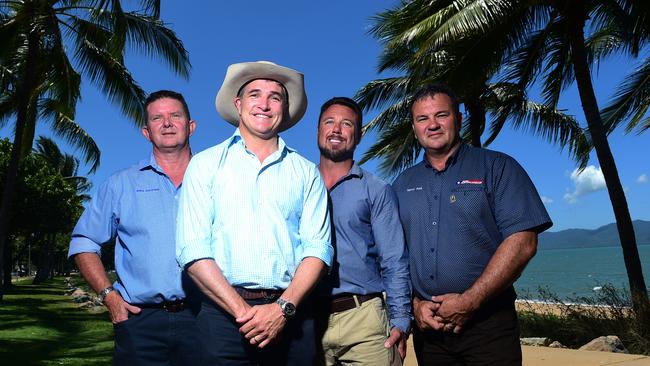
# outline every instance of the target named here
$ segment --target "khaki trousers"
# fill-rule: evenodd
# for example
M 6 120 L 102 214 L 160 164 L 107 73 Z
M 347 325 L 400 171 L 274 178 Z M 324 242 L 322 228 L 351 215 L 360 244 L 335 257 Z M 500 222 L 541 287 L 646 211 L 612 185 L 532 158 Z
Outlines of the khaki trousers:
M 318 354 L 316 365 L 351 365 L 394 366 L 402 364 L 396 346 L 388 349 L 384 347 L 384 343 L 388 337 L 390 330 L 387 312 L 384 302 L 380 297 L 368 301 L 355 308 L 342 312 L 330 314 L 327 318 L 327 325 L 323 324 L 324 332 L 321 341 L 322 350 Z

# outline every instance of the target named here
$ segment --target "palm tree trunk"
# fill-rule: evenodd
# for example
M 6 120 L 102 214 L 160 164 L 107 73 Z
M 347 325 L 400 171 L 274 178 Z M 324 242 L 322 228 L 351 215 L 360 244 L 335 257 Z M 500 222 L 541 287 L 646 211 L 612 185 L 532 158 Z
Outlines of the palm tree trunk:
M 471 96 L 466 96 L 464 103 L 466 110 L 468 113 L 470 122 L 471 144 L 476 147 L 482 147 L 481 138 L 486 121 L 486 113 L 484 108 L 482 107 L 478 98 Z
M 28 51 L 23 80 L 17 84 L 16 91 L 18 102 L 17 115 L 14 141 L 11 154 L 11 159 L 8 166 L 5 178 L 5 184 L 2 194 L 2 201 L 0 205 L 0 263 L 4 263 L 4 250 L 9 243 L 8 238 L 11 213 L 21 159 L 21 153 L 23 147 L 25 128 L 32 97 L 31 95 L 34 88 L 36 77 L 36 71 L 34 66 L 38 58 L 38 34 L 34 31 L 28 36 Z M 0 284 L 0 301 L 2 301 L 4 293 L 4 286 Z M 4 278 L 3 273 L 3 266 L 0 266 L 0 278 Z
M 582 106 L 599 163 L 602 170 L 615 216 L 629 282 L 634 311 L 642 317 L 638 320 L 650 319 L 650 309 L 647 291 L 642 271 L 634 230 L 625 195 L 618 173 L 615 161 L 609 145 L 600 114 L 592 83 L 585 49 L 584 28 L 587 17 L 583 9 L 583 4 L 579 1 L 575 1 L 565 9 L 569 16 L 570 28 L 567 35 L 571 46 L 571 54 L 573 67 Z

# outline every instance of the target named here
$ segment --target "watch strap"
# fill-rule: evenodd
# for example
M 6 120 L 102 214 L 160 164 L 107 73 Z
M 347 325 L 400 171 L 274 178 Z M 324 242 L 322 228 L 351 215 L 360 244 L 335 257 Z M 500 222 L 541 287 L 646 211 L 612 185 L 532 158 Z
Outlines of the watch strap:
M 103 302 L 108 294 L 111 292 L 115 291 L 115 289 L 113 286 L 109 286 L 105 288 L 98 293 L 99 299 Z

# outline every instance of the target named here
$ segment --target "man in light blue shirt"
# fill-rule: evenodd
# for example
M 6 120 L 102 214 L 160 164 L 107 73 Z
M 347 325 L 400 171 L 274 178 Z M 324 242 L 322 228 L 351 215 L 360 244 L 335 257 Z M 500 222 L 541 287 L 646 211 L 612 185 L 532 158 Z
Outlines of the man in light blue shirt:
M 187 170 L 181 195 L 177 226 L 177 258 L 207 296 L 199 316 L 205 364 L 251 365 L 260 364 L 278 365 L 310 363 L 315 352 L 313 321 L 308 295 L 331 263 L 333 254 L 326 191 L 316 167 L 287 146 L 277 134 L 289 128 L 299 121 L 306 109 L 303 75 L 294 70 L 268 62 L 259 61 L 230 65 L 216 100 L 217 110 L 225 120 L 238 127 L 234 134 L 224 142 L 195 156 Z
M 73 257 L 82 274 L 107 307 L 114 325 L 115 340 L 114 365 L 194 365 L 199 362 L 199 344 L 196 326 L 196 316 L 200 303 L 197 296 L 191 301 L 191 290 L 198 294 L 191 280 L 183 274 L 175 259 L 175 223 L 178 205 L 177 200 L 183 176 L 191 156 L 189 139 L 195 128 L 195 122 L 191 119 L 187 105 L 182 95 L 171 91 L 161 90 L 150 95 L 145 102 L 146 125 L 141 131 L 153 148 L 151 156 L 136 165 L 112 175 L 100 188 L 74 228 L 68 255 Z M 99 256 L 102 246 L 115 240 L 115 266 L 118 280 L 111 285 Z

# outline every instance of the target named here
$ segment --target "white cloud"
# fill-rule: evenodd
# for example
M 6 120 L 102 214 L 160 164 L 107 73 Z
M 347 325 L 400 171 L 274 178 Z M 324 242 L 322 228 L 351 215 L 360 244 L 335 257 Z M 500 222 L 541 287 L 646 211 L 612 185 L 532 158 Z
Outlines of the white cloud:
M 592 165 L 586 167 L 583 171 L 579 173 L 577 168 L 571 173 L 570 178 L 574 184 L 575 190 L 564 195 L 564 199 L 569 203 L 576 203 L 580 197 L 590 193 L 605 189 L 606 187 L 605 181 L 601 169 Z
M 550 198 L 545 196 L 541 196 L 541 199 L 544 204 L 550 204 L 554 202 L 553 199 Z
M 644 184 L 648 183 L 649 180 L 647 175 L 646 174 L 642 174 L 637 178 L 636 182 L 640 184 Z

